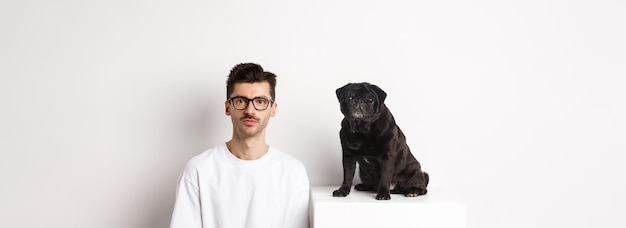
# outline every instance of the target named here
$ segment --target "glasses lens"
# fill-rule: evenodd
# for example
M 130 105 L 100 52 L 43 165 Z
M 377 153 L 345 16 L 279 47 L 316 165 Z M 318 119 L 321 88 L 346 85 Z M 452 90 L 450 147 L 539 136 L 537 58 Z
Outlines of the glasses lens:
M 268 99 L 264 98 L 254 98 L 253 100 L 253 104 L 255 108 L 255 109 L 260 110 L 264 110 L 268 108 L 269 104 L 270 103 Z
M 233 104 L 236 109 L 244 109 L 246 108 L 248 104 L 248 100 L 246 98 L 242 98 L 236 97 L 238 98 L 233 98 L 232 101 Z

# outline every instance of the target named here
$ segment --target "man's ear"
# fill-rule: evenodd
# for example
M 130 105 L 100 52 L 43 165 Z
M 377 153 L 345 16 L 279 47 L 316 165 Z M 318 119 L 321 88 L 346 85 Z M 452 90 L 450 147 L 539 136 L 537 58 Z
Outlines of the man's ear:
M 229 103 L 227 100 L 225 103 L 225 113 L 228 117 L 229 116 L 231 115 Z
M 273 102 L 270 108 L 271 108 L 271 114 L 270 112 L 271 117 L 275 117 L 276 115 L 276 111 L 278 104 L 274 102 Z

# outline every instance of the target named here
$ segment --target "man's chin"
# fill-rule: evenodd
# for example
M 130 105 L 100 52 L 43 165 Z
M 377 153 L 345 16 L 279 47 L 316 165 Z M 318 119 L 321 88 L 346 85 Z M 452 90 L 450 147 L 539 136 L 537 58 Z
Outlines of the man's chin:
M 246 126 L 244 125 L 240 127 L 239 132 L 241 136 L 247 137 L 251 137 L 259 135 L 261 131 L 257 126 Z

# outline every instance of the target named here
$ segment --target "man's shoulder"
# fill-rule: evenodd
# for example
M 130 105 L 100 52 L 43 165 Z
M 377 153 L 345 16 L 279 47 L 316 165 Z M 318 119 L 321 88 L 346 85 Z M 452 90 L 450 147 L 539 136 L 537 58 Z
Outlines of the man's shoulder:
M 272 148 L 277 159 L 279 161 L 286 166 L 294 168 L 303 169 L 305 168 L 304 164 L 298 159 L 291 155 L 283 152 L 275 148 Z
M 287 180 L 289 180 L 290 186 L 289 188 L 304 189 L 308 192 L 309 183 L 307 171 L 304 163 L 299 160 L 291 155 L 277 150 L 275 152 L 277 162 L 280 163 L 281 174 L 286 175 Z
M 214 159 L 220 153 L 224 146 L 222 145 L 218 145 L 216 146 L 196 155 L 190 159 L 187 163 L 187 169 L 195 169 L 203 165 L 203 164 L 207 164 L 207 161 Z

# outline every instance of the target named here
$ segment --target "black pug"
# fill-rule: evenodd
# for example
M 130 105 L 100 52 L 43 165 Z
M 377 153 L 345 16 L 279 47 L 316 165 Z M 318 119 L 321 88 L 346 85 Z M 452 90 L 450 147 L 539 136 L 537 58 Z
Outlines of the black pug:
M 377 86 L 365 83 L 350 83 L 336 90 L 337 95 L 344 118 L 341 123 L 340 137 L 343 154 L 343 164 L 344 180 L 339 189 L 333 192 L 333 197 L 346 197 L 350 192 L 357 162 L 359 166 L 359 173 L 362 183 L 355 186 L 357 191 L 377 191 L 376 200 L 390 200 L 390 193 L 403 194 L 407 197 L 414 197 L 426 194 L 429 180 L 429 175 L 421 170 L 421 165 L 412 154 L 406 142 L 405 136 L 397 125 L 391 113 L 384 103 L 387 94 Z

